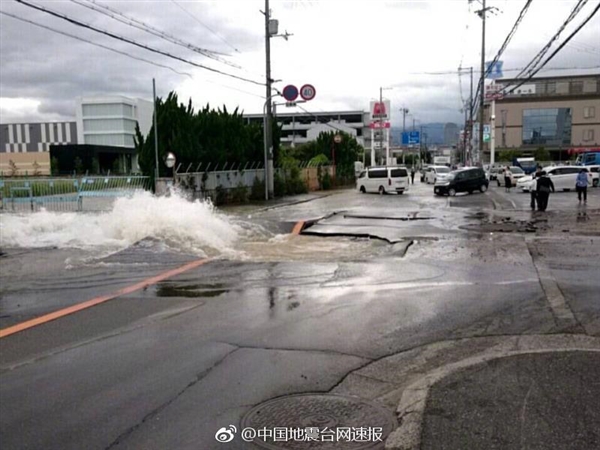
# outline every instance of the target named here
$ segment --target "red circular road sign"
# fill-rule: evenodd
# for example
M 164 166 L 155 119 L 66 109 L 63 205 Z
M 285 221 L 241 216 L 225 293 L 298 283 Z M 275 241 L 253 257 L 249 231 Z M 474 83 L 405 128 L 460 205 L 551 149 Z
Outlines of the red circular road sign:
M 299 94 L 299 92 L 296 86 L 292 85 L 287 85 L 283 90 L 282 94 L 286 101 L 291 102 L 295 101 L 297 98 Z
M 316 95 L 316 90 L 314 86 L 310 84 L 306 84 L 301 87 L 300 92 L 300 96 L 306 101 L 313 100 Z

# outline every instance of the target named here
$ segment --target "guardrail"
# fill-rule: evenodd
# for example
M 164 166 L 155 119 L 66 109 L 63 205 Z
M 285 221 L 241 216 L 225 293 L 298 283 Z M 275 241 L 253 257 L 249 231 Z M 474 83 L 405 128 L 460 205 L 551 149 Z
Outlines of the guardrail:
M 150 178 L 141 176 L 88 176 L 79 178 L 50 178 L 28 179 L 0 179 L 0 209 L 9 212 L 32 212 L 41 210 L 62 211 L 105 210 L 110 208 L 115 198 L 130 196 L 136 192 L 150 189 Z

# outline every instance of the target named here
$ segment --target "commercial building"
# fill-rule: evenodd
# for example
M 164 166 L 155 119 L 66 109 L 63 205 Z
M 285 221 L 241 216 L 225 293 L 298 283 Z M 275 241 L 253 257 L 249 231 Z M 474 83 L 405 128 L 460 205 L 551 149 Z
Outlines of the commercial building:
M 516 89 L 513 93 L 496 100 L 493 113 L 495 117 L 495 151 L 514 149 L 522 151 L 524 155 L 532 155 L 535 150 L 542 147 L 550 152 L 551 159 L 557 161 L 569 159 L 572 152 L 594 147 L 598 147 L 600 143 L 600 74 L 586 75 L 536 78 Z M 505 91 L 518 84 L 516 79 L 502 79 L 495 82 Z M 484 144 L 484 162 L 490 161 L 489 144 Z M 490 120 L 491 108 L 489 103 L 484 109 L 487 124 Z
M 51 170 L 50 164 L 52 156 L 58 157 L 61 151 L 65 151 L 71 156 L 75 154 L 78 145 L 85 146 L 85 155 L 93 153 L 100 162 L 110 161 L 109 169 L 116 166 L 127 172 L 137 169 L 134 140 L 136 123 L 139 124 L 142 135 L 147 135 L 152 125 L 153 103 L 149 101 L 118 96 L 106 96 L 102 97 L 83 97 L 77 99 L 75 107 L 75 121 L 57 122 L 0 124 L 0 175 L 48 175 Z M 114 164 L 114 158 L 118 159 L 118 164 Z
M 341 111 L 337 112 L 323 112 L 307 113 L 303 112 L 283 113 L 277 112 L 275 116 L 275 120 L 282 128 L 281 143 L 284 145 L 292 146 L 309 142 L 317 139 L 318 135 L 323 132 L 341 131 L 355 137 L 358 143 L 366 148 L 370 148 L 371 142 L 370 143 L 371 132 L 368 126 L 370 121 L 368 112 L 360 111 Z M 256 121 L 262 122 L 263 118 L 263 114 L 245 114 L 244 116 L 249 122 Z
M 76 122 L 67 121 L 67 122 L 19 123 L 0 124 L 0 174 L 7 175 L 46 175 L 50 173 L 50 162 L 49 151 L 51 145 L 65 145 L 77 143 L 77 127 Z

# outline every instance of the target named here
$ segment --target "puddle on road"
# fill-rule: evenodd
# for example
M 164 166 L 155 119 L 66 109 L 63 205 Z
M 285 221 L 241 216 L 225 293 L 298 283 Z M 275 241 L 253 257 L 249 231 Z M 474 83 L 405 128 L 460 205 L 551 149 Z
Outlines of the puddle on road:
M 391 245 L 380 240 L 364 238 L 340 237 L 322 237 L 298 235 L 279 235 L 266 241 L 251 241 L 241 242 L 238 247 L 240 259 L 262 262 L 279 261 L 349 261 L 385 257 L 399 257 L 403 255 L 405 246 Z
M 225 285 L 220 283 L 213 284 L 204 284 L 182 285 L 160 284 L 156 286 L 156 296 L 160 297 L 210 298 L 217 297 L 230 291 L 229 288 L 225 289 Z

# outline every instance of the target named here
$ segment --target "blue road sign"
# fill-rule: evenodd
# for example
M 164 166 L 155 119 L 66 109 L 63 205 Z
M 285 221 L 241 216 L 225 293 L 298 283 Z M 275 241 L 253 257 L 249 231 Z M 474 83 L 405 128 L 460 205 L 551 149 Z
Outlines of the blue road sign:
M 420 132 L 418 131 L 413 131 L 409 132 L 403 132 L 402 135 L 402 145 L 416 145 L 420 144 Z
M 289 102 L 293 102 L 294 101 L 298 98 L 299 92 L 298 88 L 296 86 L 292 85 L 287 85 L 283 90 L 282 94 L 285 99 Z
M 502 68 L 503 66 L 503 61 L 496 61 L 494 64 L 493 61 L 488 61 L 490 62 L 486 62 L 486 78 L 491 79 L 495 79 L 502 78 L 503 76 Z

